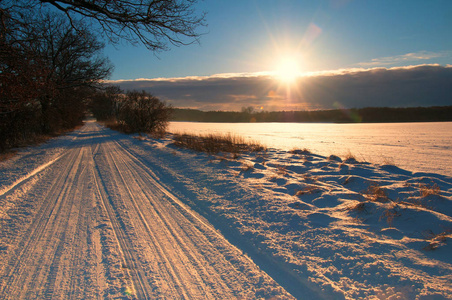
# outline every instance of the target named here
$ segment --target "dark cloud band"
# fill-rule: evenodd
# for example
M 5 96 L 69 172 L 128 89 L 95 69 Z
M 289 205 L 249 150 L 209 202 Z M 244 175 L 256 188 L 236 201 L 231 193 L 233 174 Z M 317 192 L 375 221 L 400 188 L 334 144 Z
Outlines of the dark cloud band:
M 452 66 L 428 65 L 392 68 L 353 69 L 312 74 L 301 77 L 293 84 L 289 85 L 279 81 L 269 74 L 264 73 L 250 74 L 225 74 L 203 77 L 148 79 L 109 81 L 109 83 L 116 84 L 126 90 L 146 90 L 176 107 L 193 108 L 204 110 L 239 110 L 243 107 L 250 106 L 267 110 L 291 110 L 343 108 L 382 107 L 396 107 L 439 106 L 452 105 Z

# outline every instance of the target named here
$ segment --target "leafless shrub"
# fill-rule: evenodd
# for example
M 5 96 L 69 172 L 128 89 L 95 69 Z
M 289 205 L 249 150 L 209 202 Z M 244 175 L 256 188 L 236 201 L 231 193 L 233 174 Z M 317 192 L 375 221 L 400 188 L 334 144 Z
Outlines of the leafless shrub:
M 133 133 L 149 133 L 158 136 L 163 136 L 164 134 L 172 112 L 172 108 L 159 100 L 159 99 L 144 91 L 139 92 L 135 91 L 129 91 L 124 99 L 119 104 L 118 114 L 117 118 L 120 124 L 122 124 L 126 127 L 126 131 Z
M 104 88 L 96 91 L 94 94 L 89 97 L 89 104 L 88 106 L 91 112 L 98 122 L 99 121 L 104 122 L 109 124 L 115 122 L 115 110 L 117 105 L 124 96 L 124 92 L 117 86 L 108 86 Z

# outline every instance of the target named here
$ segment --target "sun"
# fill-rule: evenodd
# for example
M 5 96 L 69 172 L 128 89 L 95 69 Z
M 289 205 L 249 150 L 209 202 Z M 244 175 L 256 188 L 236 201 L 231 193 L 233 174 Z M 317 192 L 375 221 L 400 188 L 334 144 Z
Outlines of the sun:
M 297 78 L 301 76 L 302 73 L 301 68 L 301 62 L 299 58 L 290 56 L 286 56 L 280 58 L 275 64 L 274 72 L 276 77 L 281 81 L 288 84 L 295 82 Z

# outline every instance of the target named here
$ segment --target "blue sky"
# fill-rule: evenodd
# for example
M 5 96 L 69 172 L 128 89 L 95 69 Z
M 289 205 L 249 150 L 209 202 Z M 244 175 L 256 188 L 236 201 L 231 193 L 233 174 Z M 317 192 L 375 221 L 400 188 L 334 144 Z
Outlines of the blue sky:
M 443 67 L 452 64 L 452 0 L 331 0 L 307 1 L 301 0 L 205 0 L 196 5 L 199 12 L 205 11 L 207 27 L 198 29 L 203 33 L 200 39 L 200 44 L 171 48 L 169 52 L 151 53 L 142 46 L 138 47 L 123 44 L 115 47 L 108 45 L 105 52 L 116 68 L 110 80 L 127 80 L 197 76 L 205 76 L 204 79 L 216 74 L 232 73 L 237 74 L 260 72 L 271 72 L 279 69 L 283 58 L 292 58 L 291 63 L 300 72 L 309 72 L 379 68 L 389 68 L 429 64 L 437 64 Z M 141 85 L 134 88 L 148 88 L 152 93 L 152 84 Z M 171 102 L 172 98 L 166 97 L 163 92 L 162 97 Z M 203 108 L 202 105 L 190 107 Z
M 452 62 L 452 0 L 421 0 L 357 0 L 353 1 L 341 0 L 310 1 L 296 0 L 205 0 L 198 3 L 198 11 L 207 13 L 206 19 L 207 27 L 198 29 L 204 33 L 200 39 L 200 44 L 179 47 L 171 47 L 170 51 L 155 54 L 147 50 L 143 46 L 135 47 L 128 45 L 108 46 L 105 53 L 116 67 L 111 80 L 126 79 L 207 75 L 223 73 L 271 71 L 276 57 L 284 52 L 301 56 L 301 69 L 307 71 L 331 70 L 364 66 L 374 60 L 373 66 L 394 66 L 429 63 L 438 63 L 444 65 Z M 396 60 L 410 53 L 414 53 L 430 59 Z M 312 33 L 312 28 L 316 28 L 318 32 Z

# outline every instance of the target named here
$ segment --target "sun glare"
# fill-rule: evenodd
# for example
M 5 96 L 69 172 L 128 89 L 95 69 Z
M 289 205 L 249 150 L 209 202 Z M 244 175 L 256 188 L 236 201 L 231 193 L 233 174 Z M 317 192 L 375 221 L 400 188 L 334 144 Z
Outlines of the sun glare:
M 281 59 L 276 63 L 275 72 L 275 74 L 278 79 L 286 83 L 292 83 L 301 75 L 300 60 L 293 57 L 285 57 Z

